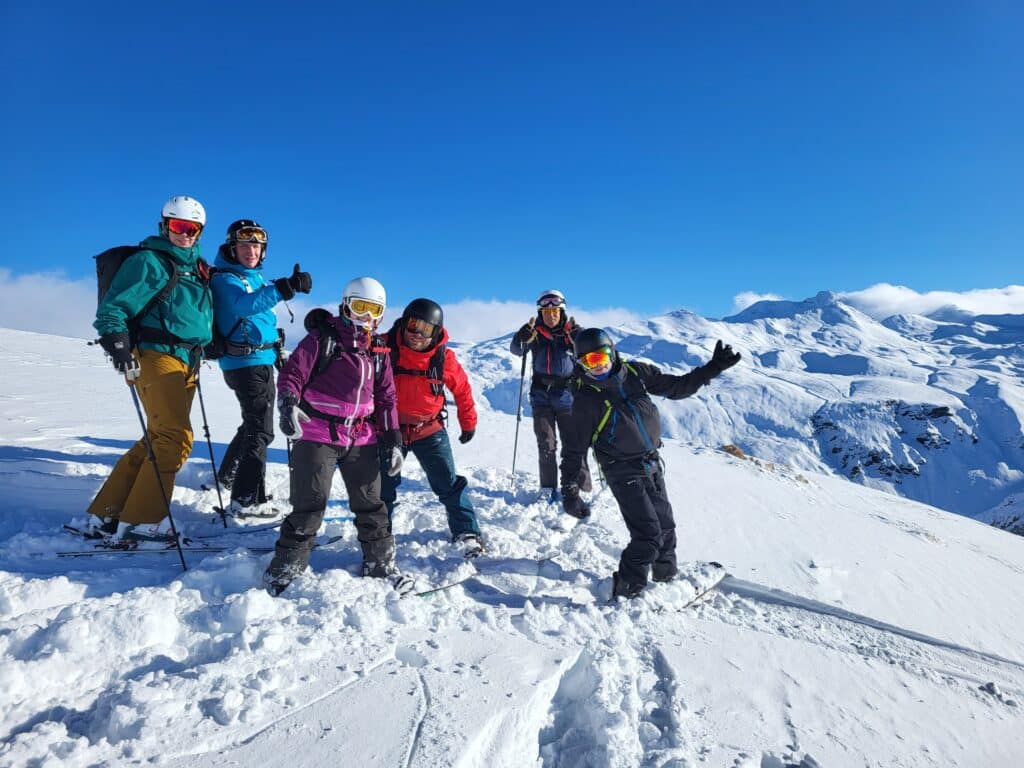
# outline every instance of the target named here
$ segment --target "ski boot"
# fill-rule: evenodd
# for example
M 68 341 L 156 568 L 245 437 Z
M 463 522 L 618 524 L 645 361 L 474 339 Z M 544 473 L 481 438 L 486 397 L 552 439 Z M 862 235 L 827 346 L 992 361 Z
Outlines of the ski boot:
M 464 559 L 473 559 L 478 557 L 486 551 L 480 536 L 476 533 L 469 532 L 460 534 L 453 539 L 453 546 L 460 551 Z

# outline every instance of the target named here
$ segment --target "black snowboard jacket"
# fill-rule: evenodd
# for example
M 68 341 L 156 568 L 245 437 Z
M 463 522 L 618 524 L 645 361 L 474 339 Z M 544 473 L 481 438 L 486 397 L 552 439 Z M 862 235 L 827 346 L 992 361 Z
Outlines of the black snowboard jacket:
M 564 477 L 576 477 L 585 459 L 587 447 L 591 445 L 601 467 L 607 477 L 643 472 L 645 462 L 657 461 L 656 452 L 661 445 L 660 415 L 649 394 L 675 399 L 689 398 L 716 375 L 703 365 L 684 375 L 665 374 L 652 364 L 620 360 L 615 363 L 612 374 L 602 381 L 577 373 L 570 386 L 574 397 L 570 434 L 564 436 L 566 465 L 563 470 Z

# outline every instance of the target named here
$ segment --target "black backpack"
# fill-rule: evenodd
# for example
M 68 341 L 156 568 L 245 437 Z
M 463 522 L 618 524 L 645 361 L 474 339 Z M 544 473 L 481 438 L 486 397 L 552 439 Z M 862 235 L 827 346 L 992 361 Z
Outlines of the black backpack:
M 158 294 L 149 301 L 135 317 L 128 319 L 127 324 L 132 348 L 137 345 L 140 324 L 139 320 L 159 304 L 166 301 L 180 279 L 179 269 L 169 255 L 161 251 L 137 245 L 138 246 L 120 246 L 109 249 L 94 257 L 96 262 L 97 290 L 97 307 L 101 303 L 109 290 L 117 272 L 128 258 L 143 250 L 150 250 L 156 253 L 168 272 L 168 281 Z

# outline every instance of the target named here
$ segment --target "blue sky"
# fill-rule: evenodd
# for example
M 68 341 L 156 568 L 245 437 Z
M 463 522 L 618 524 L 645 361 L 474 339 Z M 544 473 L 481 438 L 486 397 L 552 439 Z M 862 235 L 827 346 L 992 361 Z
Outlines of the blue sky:
M 334 302 L 348 278 L 371 273 L 386 285 L 394 305 L 424 294 L 447 304 L 465 301 L 530 302 L 542 288 L 559 287 L 582 309 L 620 308 L 645 316 L 681 307 L 715 318 L 733 313 L 737 294 L 795 298 L 892 282 L 918 292 L 996 288 L 1021 282 L 1019 262 L 1024 242 L 1024 56 L 1024 7 L 1017 3 L 676 3 L 372 3 L 344 4 L 214 3 L 192 6 L 96 3 L 5 4 L 0 25 L 0 72 L 3 110 L 0 203 L 8 221 L 2 263 L 10 280 L 61 269 L 69 281 L 89 279 L 95 252 L 151 234 L 165 197 L 192 194 L 208 207 L 204 249 L 211 258 L 230 220 L 253 216 L 271 231 L 267 276 L 286 275 L 296 260 L 315 275 L 314 302 Z

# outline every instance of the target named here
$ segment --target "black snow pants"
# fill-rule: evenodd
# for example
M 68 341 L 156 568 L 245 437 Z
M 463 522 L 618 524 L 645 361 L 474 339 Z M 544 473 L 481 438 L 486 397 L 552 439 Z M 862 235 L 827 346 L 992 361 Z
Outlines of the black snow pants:
M 565 469 L 565 436 L 571 434 L 572 415 L 570 410 L 557 411 L 551 408 L 534 406 L 532 415 L 533 427 L 538 447 L 540 487 L 554 489 L 559 488 L 558 477 L 560 468 L 562 476 L 562 486 L 576 483 L 581 491 L 588 492 L 593 488 L 589 469 L 585 456 L 582 469 L 576 478 L 567 481 Z M 558 441 L 555 428 L 563 437 L 562 444 L 561 460 L 557 459 Z
M 667 581 L 677 574 L 675 521 L 672 508 L 668 498 L 661 461 L 656 453 L 647 459 L 619 462 L 603 467 L 610 488 L 620 507 L 620 511 L 630 535 L 630 541 L 621 554 L 618 572 L 620 579 L 638 590 L 646 586 L 651 570 L 655 581 Z
M 274 438 L 273 426 L 275 393 L 274 370 L 272 365 L 258 365 L 224 371 L 225 382 L 234 392 L 241 407 L 242 423 L 231 441 L 223 458 L 218 476 L 222 485 L 231 489 L 231 499 L 245 506 L 266 502 L 265 480 L 267 448 Z
M 387 508 L 380 497 L 381 479 L 377 444 L 345 448 L 300 439 L 293 444 L 291 455 L 291 483 L 290 498 L 293 510 L 283 521 L 273 563 L 280 567 L 286 565 L 301 571 L 307 566 L 316 535 L 324 517 L 335 469 L 339 469 L 346 488 L 350 508 L 353 513 L 364 560 L 388 564 L 394 561 L 394 539 L 390 532 Z

